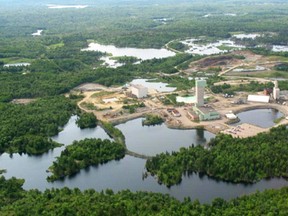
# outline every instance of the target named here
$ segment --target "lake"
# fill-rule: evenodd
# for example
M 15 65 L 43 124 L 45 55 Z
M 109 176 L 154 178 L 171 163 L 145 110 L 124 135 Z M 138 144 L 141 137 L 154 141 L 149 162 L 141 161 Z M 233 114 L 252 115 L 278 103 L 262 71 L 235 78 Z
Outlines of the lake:
M 160 58 L 164 58 L 171 57 L 175 55 L 175 53 L 166 49 L 162 48 L 163 49 L 149 49 L 133 48 L 123 47 L 125 48 L 120 48 L 113 45 L 102 45 L 98 43 L 90 43 L 87 48 L 82 49 L 81 51 L 97 51 L 106 53 L 112 55 L 112 57 L 127 56 L 132 56 L 142 60 L 147 60 L 155 58 L 159 59 Z M 105 61 L 104 64 L 113 67 L 115 67 L 115 61 L 110 61 L 112 60 L 108 55 L 108 59 L 101 59 Z M 122 65 L 118 65 L 116 66 L 120 66 Z
M 216 136 L 208 131 L 206 131 L 199 129 L 182 130 L 172 129 L 168 128 L 165 124 L 152 126 L 142 126 L 142 120 L 145 118 L 138 118 L 140 119 L 135 119 L 123 124 L 115 126 L 122 131 L 125 137 L 126 145 L 129 150 L 137 153 L 146 155 L 151 156 L 164 152 L 168 152 L 177 151 L 182 147 L 188 147 L 192 145 L 203 145 L 208 142 L 212 138 Z M 133 133 L 130 132 L 133 131 Z
M 211 55 L 216 54 L 225 53 L 231 50 L 238 50 L 246 47 L 239 45 L 235 44 L 235 42 L 229 39 L 225 40 L 221 40 L 211 43 L 199 43 L 200 40 L 199 39 L 195 39 L 191 38 L 193 39 L 188 39 L 180 42 L 187 46 L 188 46 L 189 50 L 185 51 L 186 53 L 202 55 Z
M 263 128 L 267 128 L 271 127 L 275 125 L 274 120 L 279 118 L 283 116 L 283 113 L 279 112 L 278 110 L 272 109 L 253 109 L 255 110 L 244 111 L 246 112 L 237 113 L 237 115 L 240 120 L 240 121 L 235 124 L 231 124 L 234 125 L 238 125 L 243 123 L 247 123 L 255 125 Z
M 3 174 L 6 178 L 15 177 L 25 179 L 24 189 L 38 189 L 43 191 L 47 188 L 59 188 L 66 187 L 73 188 L 77 187 L 82 190 L 92 188 L 98 191 L 104 190 L 110 188 L 116 191 L 127 189 L 134 191 L 147 191 L 158 192 L 170 195 L 180 200 L 189 197 L 193 200 L 197 199 L 203 203 L 210 203 L 214 198 L 219 197 L 226 199 L 230 199 L 239 196 L 257 191 L 262 191 L 269 188 L 279 188 L 284 186 L 288 186 L 288 180 L 280 179 L 263 180 L 255 184 L 246 185 L 229 183 L 212 179 L 206 176 L 199 176 L 197 173 L 190 176 L 183 176 L 181 184 L 173 186 L 170 189 L 163 185 L 159 185 L 156 179 L 150 176 L 143 180 L 142 175 L 145 171 L 145 160 L 126 155 L 124 158 L 118 161 L 112 161 L 97 167 L 93 166 L 87 169 L 82 170 L 75 176 L 66 178 L 62 181 L 56 181 L 53 183 L 48 183 L 45 178 L 49 175 L 46 171 L 64 147 L 60 147 L 48 152 L 40 156 L 32 156 L 15 154 L 11 155 L 5 153 L 0 156 L 0 160 L 1 168 L 7 169 L 7 173 Z M 153 127 L 141 127 L 141 118 L 116 126 L 122 130 L 126 137 L 128 148 L 135 148 L 136 151 L 152 154 L 166 150 L 170 151 L 175 150 L 182 146 L 187 146 L 191 143 L 199 144 L 203 144 L 214 136 L 205 131 L 197 132 L 190 130 L 185 131 L 168 129 L 165 125 Z M 73 140 L 79 140 L 90 137 L 111 139 L 101 128 L 79 130 L 75 123 L 76 117 L 73 115 L 61 133 L 57 136 L 53 137 L 53 139 L 66 145 L 71 144 Z M 162 143 L 164 146 L 158 144 Z
M 83 9 L 89 6 L 87 5 L 61 5 L 49 4 L 47 5 L 49 9 Z
M 154 80 L 142 79 L 135 79 L 129 84 L 137 85 L 141 85 L 147 87 L 149 89 L 153 89 L 159 92 L 172 92 L 176 90 L 176 88 L 174 87 L 168 87 L 168 83 L 156 82 L 152 81 Z

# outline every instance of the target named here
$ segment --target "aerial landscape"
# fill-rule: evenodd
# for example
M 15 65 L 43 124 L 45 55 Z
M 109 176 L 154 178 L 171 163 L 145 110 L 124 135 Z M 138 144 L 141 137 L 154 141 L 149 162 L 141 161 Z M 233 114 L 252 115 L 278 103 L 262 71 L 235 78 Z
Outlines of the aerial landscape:
M 135 1 L 129 0 L 0 0 L 0 209 L 0 215 L 288 215 L 288 2 L 284 0 L 139 0 Z

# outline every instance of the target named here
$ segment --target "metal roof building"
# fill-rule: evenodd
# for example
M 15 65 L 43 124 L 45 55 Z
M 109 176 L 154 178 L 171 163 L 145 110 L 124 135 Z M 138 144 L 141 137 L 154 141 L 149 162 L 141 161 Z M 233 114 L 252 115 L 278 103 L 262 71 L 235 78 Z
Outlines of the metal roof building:
M 248 95 L 248 99 L 246 99 L 250 102 L 258 102 L 265 103 L 269 103 L 270 97 L 265 95 Z

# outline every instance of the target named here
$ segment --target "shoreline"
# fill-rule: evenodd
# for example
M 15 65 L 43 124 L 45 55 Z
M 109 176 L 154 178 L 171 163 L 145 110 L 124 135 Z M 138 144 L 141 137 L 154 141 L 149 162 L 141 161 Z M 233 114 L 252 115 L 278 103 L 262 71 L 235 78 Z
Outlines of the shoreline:
M 199 122 L 199 123 L 191 121 L 191 125 L 184 125 L 182 124 L 176 125 L 172 123 L 167 121 L 167 116 L 164 123 L 168 128 L 172 129 L 181 130 L 185 130 L 196 129 L 200 127 L 204 128 L 204 130 L 208 131 L 216 135 L 217 134 L 229 128 L 234 127 L 234 126 L 229 125 L 229 119 L 227 119 L 222 115 L 221 114 L 222 118 L 218 120 L 206 121 Z M 248 106 L 246 103 L 246 107 L 241 107 L 234 109 L 230 109 L 236 114 L 250 110 L 265 109 L 274 109 L 282 113 L 285 118 L 288 114 L 288 107 L 277 104 L 252 104 Z M 111 124 L 116 125 L 122 124 L 135 119 L 145 117 L 146 114 L 155 114 L 155 110 L 154 113 L 151 109 L 151 111 L 146 111 L 142 113 L 134 113 L 134 114 L 130 116 L 128 115 L 115 120 L 111 119 L 108 120 Z M 288 125 L 288 121 L 284 118 L 283 120 L 271 127 L 267 128 L 267 130 L 280 125 Z M 218 124 L 224 127 L 222 128 L 224 129 L 211 126 L 214 124 Z

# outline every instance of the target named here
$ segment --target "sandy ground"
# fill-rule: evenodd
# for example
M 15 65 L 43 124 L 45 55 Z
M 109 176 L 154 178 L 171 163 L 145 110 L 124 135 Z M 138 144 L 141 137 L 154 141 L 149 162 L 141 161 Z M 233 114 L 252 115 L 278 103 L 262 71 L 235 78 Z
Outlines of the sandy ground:
M 36 101 L 36 99 L 27 99 L 23 98 L 21 99 L 13 99 L 11 103 L 18 104 L 28 104 L 34 101 Z
M 229 134 L 233 136 L 234 137 L 244 138 L 254 136 L 259 133 L 268 131 L 270 129 L 265 129 L 257 126 L 245 123 L 234 127 L 232 127 L 223 131 L 222 132 L 222 133 L 227 134 Z
M 144 102 L 147 107 L 137 109 L 137 112 L 132 114 L 122 112 L 123 100 L 128 97 L 119 89 L 112 88 L 108 90 L 114 93 L 96 98 L 92 95 L 102 91 L 91 91 L 83 92 L 85 98 L 78 103 L 79 107 L 87 112 L 92 112 L 96 115 L 98 119 L 116 124 L 144 116 L 148 113 L 152 113 L 160 115 L 165 118 L 165 122 L 168 127 L 173 128 L 188 129 L 198 127 L 203 127 L 207 130 L 215 134 L 223 131 L 236 137 L 242 137 L 253 136 L 261 132 L 269 130 L 247 124 L 241 125 L 241 129 L 233 127 L 227 124 L 228 120 L 224 115 L 230 112 L 237 113 L 248 110 L 260 108 L 273 108 L 279 110 L 286 116 L 288 116 L 288 105 L 273 104 L 253 103 L 249 102 L 245 104 L 233 104 L 232 102 L 240 98 L 244 98 L 248 95 L 244 93 L 235 98 L 225 98 L 220 95 L 208 94 L 208 95 L 213 97 L 216 102 L 209 104 L 220 113 L 222 119 L 211 121 L 193 122 L 188 116 L 188 112 L 192 107 L 192 105 L 188 105 L 176 108 L 182 116 L 178 117 L 174 117 L 171 113 L 167 112 L 167 108 L 172 108 L 168 106 L 164 106 L 157 98 L 153 97 L 145 99 L 139 99 L 138 102 Z M 97 107 L 102 109 L 100 110 L 88 110 L 80 105 L 84 102 L 92 103 Z M 119 101 L 105 104 L 102 100 L 105 98 L 115 98 L 119 99 Z M 279 124 L 288 124 L 288 120 L 284 119 Z

